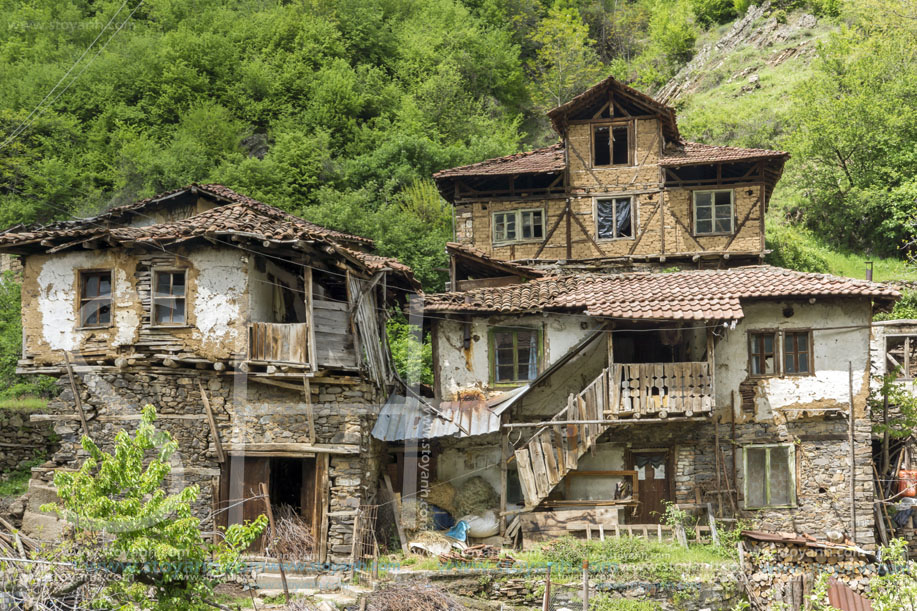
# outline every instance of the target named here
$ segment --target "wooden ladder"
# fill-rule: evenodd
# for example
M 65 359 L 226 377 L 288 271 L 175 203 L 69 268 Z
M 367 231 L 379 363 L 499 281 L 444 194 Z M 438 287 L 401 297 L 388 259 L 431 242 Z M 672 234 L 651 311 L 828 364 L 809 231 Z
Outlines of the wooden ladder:
M 600 436 L 608 429 L 610 425 L 599 423 L 608 418 L 605 414 L 609 394 L 607 369 L 580 393 L 569 395 L 567 406 L 551 419 L 565 424 L 546 425 L 538 429 L 528 442 L 514 452 L 526 510 L 534 508 L 544 500 L 569 472 L 575 470 L 579 459 L 593 447 Z

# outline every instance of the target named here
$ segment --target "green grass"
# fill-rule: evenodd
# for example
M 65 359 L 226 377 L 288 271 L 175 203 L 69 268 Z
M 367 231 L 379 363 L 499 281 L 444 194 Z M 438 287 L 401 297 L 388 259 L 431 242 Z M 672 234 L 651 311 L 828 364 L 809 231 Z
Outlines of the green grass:
M 31 476 L 31 468 L 39 465 L 44 462 L 44 458 L 35 458 L 25 463 L 15 470 L 0 476 L 0 497 L 16 497 L 20 496 L 26 492 L 28 488 L 28 483 Z
M 48 400 L 40 397 L 22 397 L 18 398 L 0 399 L 0 410 L 8 410 L 26 412 L 30 412 L 39 411 L 43 409 L 47 406 Z

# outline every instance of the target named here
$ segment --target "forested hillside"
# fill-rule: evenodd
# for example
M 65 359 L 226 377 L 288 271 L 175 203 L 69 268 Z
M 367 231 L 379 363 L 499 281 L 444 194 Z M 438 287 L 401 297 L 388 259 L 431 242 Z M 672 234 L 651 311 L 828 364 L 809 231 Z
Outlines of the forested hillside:
M 609 73 L 650 93 L 663 92 L 678 106 L 685 135 L 705 142 L 783 148 L 794 154 L 772 206 L 770 225 L 777 262 L 804 268 L 827 268 L 826 247 L 901 259 L 917 207 L 917 4 L 912 0 L 784 0 L 756 9 L 746 0 L 317 0 L 303 2 L 123 0 L 0 0 L 0 225 L 80 215 L 195 181 L 218 182 L 321 223 L 375 237 L 381 250 L 413 265 L 428 289 L 442 288 L 443 243 L 451 234 L 450 216 L 428 178 L 436 170 L 553 142 L 543 112 Z M 747 15 L 733 45 L 718 43 Z M 682 69 L 673 87 L 665 84 Z

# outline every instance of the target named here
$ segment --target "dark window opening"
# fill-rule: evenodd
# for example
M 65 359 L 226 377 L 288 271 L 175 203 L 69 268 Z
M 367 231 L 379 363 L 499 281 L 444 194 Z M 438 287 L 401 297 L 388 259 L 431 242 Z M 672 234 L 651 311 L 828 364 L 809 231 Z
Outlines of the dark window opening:
M 184 325 L 186 318 L 186 294 L 185 271 L 157 271 L 154 275 L 153 314 L 154 325 Z
M 917 336 L 909 336 L 899 335 L 886 337 L 886 372 L 895 374 L 896 379 L 910 380 L 914 378 L 917 371 Z
M 593 134 L 593 166 L 606 166 L 611 164 L 611 129 L 607 126 L 594 127 Z
M 88 327 L 109 325 L 111 321 L 112 296 L 111 291 L 111 271 L 88 271 L 80 273 L 80 304 L 79 302 L 81 326 Z
M 630 197 L 618 198 L 600 199 L 596 202 L 597 232 L 599 239 L 633 238 L 632 201 Z
M 272 507 L 290 506 L 296 514 L 303 515 L 303 460 L 292 458 L 272 458 L 270 466 L 270 481 L 269 488 Z
M 615 127 L 612 131 L 612 165 L 630 165 L 629 150 L 629 129 L 625 126 L 623 127 Z

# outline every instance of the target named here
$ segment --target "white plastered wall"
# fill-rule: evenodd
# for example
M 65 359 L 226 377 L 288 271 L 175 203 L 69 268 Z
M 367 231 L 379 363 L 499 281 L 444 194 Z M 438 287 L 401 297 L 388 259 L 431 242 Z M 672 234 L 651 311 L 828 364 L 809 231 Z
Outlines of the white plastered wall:
M 855 300 L 818 300 L 813 303 L 806 301 L 763 301 L 742 303 L 745 316 L 732 330 L 721 329 L 718 333 L 725 333 L 725 337 L 716 343 L 716 406 L 723 407 L 730 405 L 731 395 L 748 376 L 748 332 L 757 329 L 813 329 L 814 375 L 766 377 L 757 381 L 755 403 L 755 419 L 759 421 L 771 421 L 779 408 L 818 403 L 847 405 L 849 398 L 849 379 L 848 362 L 853 364 L 853 391 L 855 396 L 862 393 L 869 365 L 869 333 L 868 322 L 871 316 L 871 305 L 867 299 Z M 741 411 L 737 401 L 736 412 L 739 417 Z

